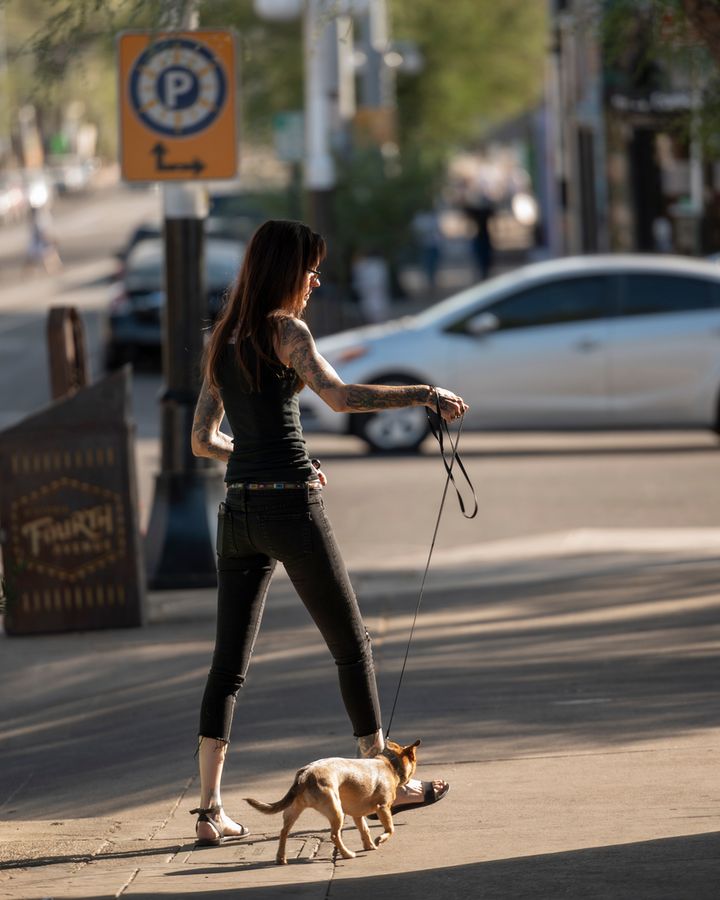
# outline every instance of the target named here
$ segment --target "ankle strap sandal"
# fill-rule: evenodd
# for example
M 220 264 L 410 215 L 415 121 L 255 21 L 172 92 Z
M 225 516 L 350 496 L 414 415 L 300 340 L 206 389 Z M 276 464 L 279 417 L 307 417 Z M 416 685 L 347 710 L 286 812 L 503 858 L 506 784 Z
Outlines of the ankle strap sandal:
M 196 847 L 219 846 L 227 838 L 233 838 L 238 839 L 246 836 L 251 832 L 244 826 L 240 825 L 241 833 L 237 834 L 226 832 L 226 829 L 220 824 L 219 817 L 224 808 L 216 805 L 206 808 L 197 808 L 190 810 L 190 815 L 198 815 L 195 829 L 196 831 Z M 214 838 L 201 838 L 197 837 L 199 824 L 202 822 L 207 823 L 212 828 L 216 835 Z

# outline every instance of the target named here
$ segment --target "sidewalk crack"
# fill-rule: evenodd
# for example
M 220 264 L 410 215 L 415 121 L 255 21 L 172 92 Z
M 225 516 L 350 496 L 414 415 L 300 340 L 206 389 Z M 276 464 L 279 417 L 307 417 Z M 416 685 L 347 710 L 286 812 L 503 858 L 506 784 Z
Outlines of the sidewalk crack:
M 333 866 L 331 875 L 327 885 L 327 888 L 324 900 L 330 900 L 331 891 L 335 875 L 337 871 L 337 864 L 339 855 L 338 852 L 337 847 L 334 847 L 332 860 Z
M 129 878 L 120 888 L 114 895 L 115 898 L 118 898 L 122 896 L 140 872 L 140 868 L 136 868 L 133 872 Z
M 189 778 L 177 799 L 165 818 L 163 820 L 149 835 L 147 840 L 153 840 L 158 833 L 162 831 L 174 815 L 176 811 L 197 778 L 197 775 L 194 775 Z

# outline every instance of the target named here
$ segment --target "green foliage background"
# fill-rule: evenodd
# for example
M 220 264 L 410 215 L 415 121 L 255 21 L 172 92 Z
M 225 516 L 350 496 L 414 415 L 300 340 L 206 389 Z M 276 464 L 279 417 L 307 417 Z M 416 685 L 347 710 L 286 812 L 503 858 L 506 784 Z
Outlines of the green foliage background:
M 415 41 L 426 63 L 420 75 L 398 75 L 401 143 L 421 144 L 439 156 L 457 142 L 477 137 L 486 126 L 537 102 L 541 95 L 546 21 L 545 4 L 516 0 L 446 0 L 389 0 L 392 36 Z M 25 102 L 35 102 L 46 119 L 58 118 L 58 108 L 77 97 L 85 101 L 89 117 L 99 125 L 102 152 L 112 157 L 116 143 L 115 33 L 124 29 L 160 27 L 170 0 L 2 0 L 10 68 L 9 95 L 4 106 L 12 112 Z M 270 139 L 274 113 L 302 107 L 301 22 L 264 22 L 255 15 L 252 0 L 206 0 L 200 6 L 201 26 L 234 27 L 238 33 L 244 134 L 254 142 Z
M 418 46 L 424 59 L 424 69 L 419 76 L 398 76 L 398 102 L 403 140 L 443 152 L 447 147 L 479 137 L 490 126 L 515 115 L 541 101 L 543 91 L 547 40 L 547 3 L 522 0 L 391 0 L 393 34 L 399 38 L 412 39 Z
M 447 159 L 456 148 L 478 141 L 487 128 L 540 102 L 542 94 L 547 26 L 545 2 L 518 0 L 388 0 L 392 38 L 415 43 L 425 64 L 419 74 L 396 74 L 399 155 L 391 159 L 371 147 L 357 147 L 338 160 L 338 182 L 334 198 L 335 250 L 347 268 L 354 253 L 381 250 L 390 260 L 396 259 L 410 239 L 409 229 L 414 213 L 431 205 Z M 1 0 L 10 65 L 6 115 L 12 120 L 20 106 L 31 101 L 36 106 L 45 136 L 60 126 L 64 106 L 79 98 L 85 103 L 85 117 L 99 126 L 99 153 L 108 160 L 117 154 L 117 119 L 115 35 L 124 30 L 166 27 L 169 7 L 182 8 L 184 0 Z M 253 144 L 271 144 L 274 115 L 303 107 L 302 21 L 285 22 L 263 21 L 256 16 L 252 0 L 205 0 L 199 5 L 201 27 L 234 27 L 238 36 L 242 139 Z M 303 215 L 299 196 L 286 195 L 287 215 Z

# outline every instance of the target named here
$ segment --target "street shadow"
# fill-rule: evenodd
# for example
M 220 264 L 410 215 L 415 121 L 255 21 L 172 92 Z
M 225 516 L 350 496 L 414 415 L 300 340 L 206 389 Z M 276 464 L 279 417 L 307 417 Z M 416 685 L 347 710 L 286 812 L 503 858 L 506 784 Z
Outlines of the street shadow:
M 510 741 L 535 752 L 584 752 L 688 735 L 718 724 L 720 585 L 716 566 L 706 560 L 671 562 L 637 562 L 619 570 L 511 583 L 477 583 L 466 587 L 430 586 L 424 598 L 403 683 L 395 730 L 411 739 L 421 737 L 426 748 L 420 763 L 459 758 L 445 736 L 455 733 L 476 760 L 492 752 L 493 741 Z M 3 735 L 1 811 L 8 820 L 67 816 L 82 795 L 84 815 L 112 815 L 115 810 L 175 797 L 194 769 L 196 721 L 214 636 L 213 614 L 134 630 L 0 640 L 0 671 L 4 687 L 0 708 Z M 234 727 L 243 738 L 229 755 L 242 754 L 242 772 L 292 772 L 313 758 L 354 753 L 329 651 L 295 595 L 271 593 L 247 682 L 239 698 Z M 398 681 L 415 604 L 411 591 L 360 598 L 374 645 L 382 705 L 387 719 Z
M 352 900 L 361 896 L 381 900 L 395 900 L 399 897 L 425 897 L 434 900 L 467 900 L 472 897 L 487 900 L 548 900 L 561 897 L 582 898 L 586 900 L 716 900 L 718 879 L 717 831 L 700 834 L 489 861 L 479 861 L 467 864 L 369 876 L 362 876 L 363 856 L 336 864 L 334 875 L 326 887 L 319 881 L 246 886 L 240 876 L 232 887 L 192 889 L 195 900 L 222 900 L 240 896 L 246 900 L 280 900 L 286 897 L 318 897 L 322 889 L 327 900 Z M 275 865 L 271 863 L 248 862 L 240 865 L 194 866 L 166 872 L 165 877 L 174 881 L 202 877 L 206 886 L 214 875 L 225 877 Z M 158 893 L 136 890 L 131 893 L 135 900 L 156 900 Z M 82 900 L 104 900 L 105 895 L 82 893 Z M 289 867 L 314 865 L 303 860 L 291 862 Z M 43 900 L 39 894 L 26 900 Z
M 124 851 L 105 851 L 97 853 L 79 853 L 15 858 L 9 861 L 0 861 L 0 871 L 9 871 L 40 868 L 68 864 L 101 863 L 105 861 L 126 860 L 141 860 L 161 856 L 175 856 L 179 854 L 193 852 L 211 857 L 215 847 L 197 848 L 194 841 L 180 843 L 171 843 L 160 846 L 154 844 L 144 849 L 135 849 Z M 243 848 L 252 848 L 258 845 L 269 843 L 277 844 L 278 835 L 254 835 L 249 839 L 225 839 L 222 849 Z M 325 838 L 329 839 L 329 829 L 325 835 L 318 834 L 318 830 L 294 830 L 291 835 L 292 839 Z M 266 863 L 257 863 L 250 867 L 257 868 L 265 867 Z
M 162 846 L 154 846 L 141 850 L 137 850 L 81 854 L 83 853 L 22 858 L 10 860 L 6 862 L 0 861 L 0 871 L 9 871 L 33 868 L 40 868 L 57 865 L 70 864 L 78 864 L 111 860 L 121 860 L 146 859 L 158 856 L 165 856 L 193 850 L 193 843 L 186 844 L 170 844 Z

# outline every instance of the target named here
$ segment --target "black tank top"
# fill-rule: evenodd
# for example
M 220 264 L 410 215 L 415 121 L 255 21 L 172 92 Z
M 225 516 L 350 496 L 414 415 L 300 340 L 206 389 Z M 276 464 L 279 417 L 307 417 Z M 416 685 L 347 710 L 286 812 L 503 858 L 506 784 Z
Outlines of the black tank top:
M 236 360 L 235 344 L 227 344 L 220 359 L 218 369 L 218 381 L 226 415 L 233 435 L 233 449 L 227 467 L 225 482 L 303 482 L 316 478 L 316 472 L 310 461 L 301 428 L 299 409 L 299 396 L 296 392 L 297 376 L 294 370 L 279 363 L 271 364 L 260 361 L 260 389 L 252 391 Z M 248 367 L 251 372 L 255 371 L 256 356 L 248 340 L 246 344 Z

